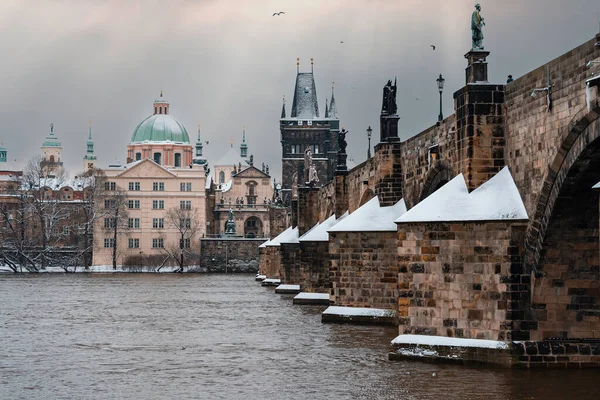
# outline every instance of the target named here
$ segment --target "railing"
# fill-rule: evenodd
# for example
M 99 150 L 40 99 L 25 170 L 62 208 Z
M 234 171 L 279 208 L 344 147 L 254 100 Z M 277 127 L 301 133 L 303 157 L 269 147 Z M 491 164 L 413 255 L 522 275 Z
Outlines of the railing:
M 259 203 L 261 204 L 235 204 L 223 203 L 219 203 L 214 206 L 218 210 L 227 210 L 231 209 L 236 210 L 252 210 L 267 211 L 270 204 Z

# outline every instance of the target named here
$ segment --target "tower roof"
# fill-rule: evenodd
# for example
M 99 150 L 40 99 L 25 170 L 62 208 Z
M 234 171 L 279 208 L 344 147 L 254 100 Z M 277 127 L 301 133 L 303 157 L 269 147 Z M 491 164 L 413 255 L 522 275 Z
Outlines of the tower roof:
M 332 119 L 338 119 L 337 113 L 337 109 L 335 101 L 334 92 L 334 87 L 332 84 L 331 104 L 330 102 L 329 113 L 329 117 Z
M 42 147 L 61 147 L 61 143 L 60 142 L 54 133 L 54 126 L 52 123 L 50 126 L 50 133 L 46 138 L 43 144 L 42 143 Z
M 306 73 L 302 73 L 298 72 L 296 82 L 292 107 L 290 118 L 307 119 L 314 119 L 319 117 L 318 105 L 317 101 L 316 86 L 314 80 L 314 76 L 312 72 Z
M 183 125 L 169 114 L 155 114 L 148 117 L 138 124 L 134 131 L 130 143 L 155 142 L 165 142 L 190 143 L 187 131 Z

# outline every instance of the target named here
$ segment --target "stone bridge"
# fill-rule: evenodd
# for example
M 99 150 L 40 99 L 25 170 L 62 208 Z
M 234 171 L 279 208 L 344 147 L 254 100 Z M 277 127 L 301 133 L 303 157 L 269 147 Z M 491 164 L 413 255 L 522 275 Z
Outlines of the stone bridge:
M 403 198 L 409 210 L 461 172 L 469 190 L 474 190 L 508 165 L 530 219 L 518 222 L 472 222 L 461 224 L 399 224 L 396 235 L 364 233 L 330 235 L 329 242 L 321 251 L 330 271 L 324 270 L 329 287 L 310 287 L 316 291 L 329 291 L 336 305 L 391 308 L 398 311 L 400 332 L 523 342 L 529 347 L 515 348 L 517 362 L 530 366 L 568 365 L 600 365 L 600 345 L 587 344 L 596 338 L 600 343 L 600 290 L 599 195 L 592 187 L 600 181 L 600 115 L 599 86 L 600 64 L 586 65 L 590 61 L 600 59 L 600 35 L 508 84 L 487 83 L 487 54 L 478 60 L 468 59 L 466 86 L 454 93 L 455 114 L 403 142 L 381 142 L 376 147 L 374 156 L 320 189 L 300 188 L 293 212 L 301 235 L 317 223 L 334 214 L 354 211 L 376 195 L 382 206 L 392 205 Z M 301 244 L 296 248 L 291 267 L 282 259 L 281 277 L 287 281 L 286 268 L 303 270 Z M 562 341 L 572 343 L 569 357 L 564 346 L 552 347 Z M 315 248 L 310 253 L 311 264 L 315 265 Z M 342 262 L 349 253 L 353 262 Z M 549 86 L 549 90 L 532 92 Z

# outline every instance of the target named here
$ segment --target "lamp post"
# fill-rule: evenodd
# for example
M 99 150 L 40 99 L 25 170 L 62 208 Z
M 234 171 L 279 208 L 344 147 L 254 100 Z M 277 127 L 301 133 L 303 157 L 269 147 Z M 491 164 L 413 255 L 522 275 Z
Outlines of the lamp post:
M 442 95 L 445 79 L 443 78 L 441 72 L 440 74 L 437 80 L 436 80 L 439 92 L 440 98 L 440 109 L 438 118 L 438 122 L 439 122 L 443 120 L 442 107 Z
M 371 148 L 370 143 L 372 132 L 372 130 L 370 126 L 369 126 L 367 130 L 368 142 L 368 148 L 367 155 L 367 159 L 371 158 Z

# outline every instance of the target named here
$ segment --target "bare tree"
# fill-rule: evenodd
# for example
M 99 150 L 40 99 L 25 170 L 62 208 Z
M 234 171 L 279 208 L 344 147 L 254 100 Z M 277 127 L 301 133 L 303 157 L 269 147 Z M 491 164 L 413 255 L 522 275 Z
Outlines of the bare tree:
M 175 228 L 177 232 L 178 241 L 174 243 L 169 243 L 164 247 L 164 251 L 168 253 L 176 262 L 180 266 L 176 272 L 183 272 L 185 265 L 185 258 L 193 255 L 195 248 L 195 237 L 200 225 L 196 208 L 185 209 L 180 207 L 167 210 L 166 217 L 168 227 Z
M 110 247 L 112 248 L 112 268 L 116 270 L 120 237 L 128 234 L 128 220 L 127 199 L 126 192 L 121 188 L 117 186 L 115 182 L 112 182 L 105 178 L 102 178 L 101 185 L 97 185 L 96 197 L 100 200 L 98 206 L 102 209 L 101 213 L 102 218 L 95 217 L 102 220 L 102 229 L 112 236 L 112 242 Z M 99 245 L 101 240 L 96 240 Z

